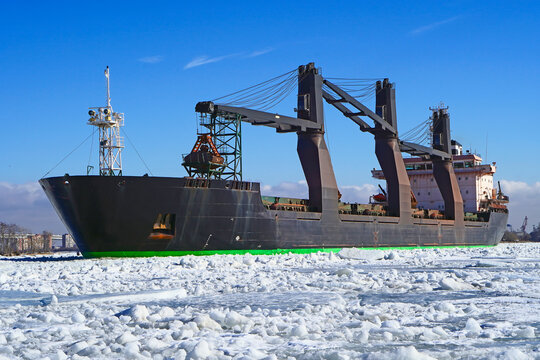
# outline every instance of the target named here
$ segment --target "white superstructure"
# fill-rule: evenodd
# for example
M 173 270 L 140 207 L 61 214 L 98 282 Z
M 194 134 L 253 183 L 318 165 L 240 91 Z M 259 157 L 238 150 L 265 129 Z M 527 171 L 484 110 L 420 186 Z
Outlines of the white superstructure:
M 464 203 L 464 212 L 476 212 L 487 209 L 488 200 L 496 198 L 496 192 L 494 188 L 493 176 L 496 171 L 495 163 L 489 164 L 482 164 L 482 158 L 475 154 L 462 154 L 462 146 L 458 143 L 452 140 L 452 157 L 454 169 L 460 190 Z M 433 175 L 431 160 L 425 160 L 419 157 L 413 157 L 411 158 L 404 158 L 406 169 L 409 176 L 411 188 L 418 203 L 417 208 L 424 209 L 444 210 L 444 202 Z M 372 170 L 373 177 L 377 179 L 384 180 L 384 176 L 381 170 Z

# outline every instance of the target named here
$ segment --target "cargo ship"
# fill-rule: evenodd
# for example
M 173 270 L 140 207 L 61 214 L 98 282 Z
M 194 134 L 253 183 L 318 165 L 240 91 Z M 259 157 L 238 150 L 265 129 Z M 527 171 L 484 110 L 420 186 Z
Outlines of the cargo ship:
M 107 85 L 107 105 L 90 109 L 88 123 L 99 128 L 100 175 L 92 175 L 90 167 L 86 175 L 41 178 L 40 184 L 82 253 L 86 257 L 196 255 L 241 253 L 268 254 L 295 252 L 335 251 L 345 247 L 372 248 L 411 248 L 457 246 L 494 246 L 500 241 L 506 228 L 508 213 L 506 205 L 508 198 L 500 191 L 487 194 L 475 211 L 466 211 L 456 174 L 456 157 L 452 155 L 449 112 L 443 107 L 432 108 L 429 146 L 403 140 L 398 137 L 394 84 L 387 79 L 361 80 L 361 86 L 350 80 L 323 77 L 320 69 L 309 63 L 280 76 L 226 97 L 197 103 L 195 109 L 201 120 L 195 147 L 181 159 L 188 177 L 127 176 L 122 173 L 121 152 L 123 145 L 120 129 L 125 115 L 113 111 L 110 101 L 108 67 L 106 71 Z M 279 133 L 295 132 L 297 136 L 297 151 L 308 187 L 308 199 L 297 199 L 262 196 L 260 183 L 242 180 L 240 127 L 242 123 L 274 128 Z M 376 156 L 382 169 L 374 176 L 386 180 L 386 189 L 366 204 L 342 202 L 324 135 L 324 101 L 358 125 L 361 131 L 373 135 Z M 427 205 L 419 207 L 409 177 L 417 164 L 429 173 L 442 205 L 432 210 Z M 285 99 L 295 87 L 299 91 L 295 117 L 263 111 Z M 375 97 L 375 111 L 371 110 L 360 100 L 367 95 Z M 416 160 L 403 159 L 402 153 L 411 154 Z

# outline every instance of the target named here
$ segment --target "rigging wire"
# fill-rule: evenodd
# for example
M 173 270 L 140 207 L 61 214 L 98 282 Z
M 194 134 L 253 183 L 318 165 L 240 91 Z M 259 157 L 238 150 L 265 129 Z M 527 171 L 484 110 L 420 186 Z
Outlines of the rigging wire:
M 276 106 L 288 98 L 295 89 L 297 84 L 302 81 L 304 74 L 300 78 L 296 68 L 285 73 L 265 81 L 220 97 L 214 99 L 211 101 L 224 105 L 243 107 L 255 109 L 263 111 L 268 110 Z M 383 78 L 336 78 L 326 78 L 335 81 L 335 84 L 351 95 L 352 97 L 366 101 L 372 100 L 376 94 L 376 82 Z M 336 94 L 326 85 L 322 85 L 326 92 Z
M 336 80 L 361 82 L 363 81 L 366 82 L 374 82 L 385 79 L 383 77 L 367 78 L 352 78 L 334 77 L 325 77 L 326 79 L 331 80 Z
M 431 137 L 432 127 L 432 118 L 427 118 L 429 119 L 423 121 L 414 127 L 402 134 L 401 139 L 405 141 L 416 143 L 418 144 L 429 143 Z
M 66 159 L 73 153 L 77 150 L 91 137 L 93 137 L 95 130 L 95 128 L 91 135 L 89 135 L 78 145 L 70 152 L 63 158 L 52 168 L 41 177 L 42 178 L 43 178 L 49 174 L 52 171 Z
M 153 176 L 153 174 L 142 157 L 139 153 L 133 142 L 132 142 L 124 128 L 123 132 L 126 136 L 130 144 L 134 149 L 139 158 L 146 168 L 151 175 Z
M 266 109 L 273 107 L 285 99 L 292 91 L 296 82 L 297 75 L 291 75 L 280 81 L 260 89 L 259 88 L 248 91 L 224 103 L 226 105 Z
M 255 90 L 257 91 L 248 92 L 239 97 L 233 98 L 226 102 L 226 104 L 233 105 L 249 103 L 256 101 L 268 99 L 272 95 L 281 89 L 286 86 L 289 79 L 284 80 L 270 86 L 263 88 Z
M 346 92 L 352 97 L 358 99 L 362 99 L 363 101 L 367 101 L 372 100 L 375 96 L 377 92 L 376 87 L 376 80 L 382 80 L 377 78 L 371 79 L 359 79 L 337 78 L 326 78 L 329 79 L 336 79 L 341 81 L 334 81 L 333 83 Z M 335 95 L 338 99 L 341 97 L 337 94 L 325 84 L 323 87 L 325 91 Z
M 270 79 L 260 83 L 238 91 L 219 97 L 212 100 L 210 101 L 215 101 L 234 95 L 253 88 L 260 86 L 275 80 L 282 77 L 290 74 L 296 71 L 296 69 L 295 69 L 288 72 Z
M 236 92 L 237 96 L 230 101 L 235 101 L 236 99 L 240 100 L 260 93 L 264 93 L 267 89 L 271 89 L 276 87 L 286 82 L 290 79 L 296 77 L 296 74 L 291 73 L 284 77 L 282 76 L 274 78 L 272 81 L 276 80 L 276 82 L 272 84 L 267 85 L 265 88 L 261 86 L 268 83 L 267 82 L 244 89 Z M 225 96 L 224 98 L 230 96 Z
M 371 101 L 377 94 L 377 89 L 376 82 L 382 80 L 382 78 L 334 78 L 328 77 L 327 80 L 335 80 L 332 82 L 353 97 L 357 99 L 362 99 L 363 102 Z M 429 118 L 414 127 L 403 134 L 400 138 L 404 140 L 421 144 L 424 143 L 429 143 L 431 140 L 432 129 L 440 120 L 435 121 L 431 118 Z M 325 84 L 323 87 L 324 91 L 328 92 L 338 99 L 341 98 L 338 94 Z
M 245 97 L 241 99 L 230 102 L 226 104 L 233 105 L 241 105 L 243 104 L 248 107 L 267 107 L 272 106 L 273 103 L 279 100 L 280 96 L 284 93 L 282 92 L 289 87 L 289 83 L 280 83 L 272 87 L 273 88 L 264 89 L 264 93 L 255 96 Z
M 288 72 L 247 88 L 213 99 L 213 101 L 223 100 L 219 102 L 224 105 L 249 107 L 254 108 L 263 108 L 267 109 L 276 105 L 291 93 L 290 87 L 295 83 L 297 78 L 296 69 L 295 69 Z
M 308 74 L 298 75 L 297 68 L 288 72 L 263 82 L 215 99 L 211 101 L 222 100 L 217 103 L 222 105 L 237 106 L 255 109 L 263 111 L 268 110 L 276 106 L 288 98 L 295 89 L 297 84 Z
M 90 151 L 88 159 L 87 170 L 90 166 L 92 153 L 93 150 L 94 136 L 96 129 L 95 127 L 92 133 L 92 138 L 91 142 Z M 88 173 L 88 170 L 87 171 Z
M 291 81 L 272 97 L 268 99 L 265 103 L 265 106 L 262 107 L 261 110 L 267 110 L 277 105 L 283 101 L 285 99 L 294 91 L 296 83 L 297 83 L 296 79 L 292 79 L 292 81 Z

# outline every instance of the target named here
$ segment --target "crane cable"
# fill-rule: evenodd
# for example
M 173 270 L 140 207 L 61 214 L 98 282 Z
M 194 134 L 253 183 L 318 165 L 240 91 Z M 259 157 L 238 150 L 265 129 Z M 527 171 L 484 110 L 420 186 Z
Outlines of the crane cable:
M 92 138 L 96 129 L 94 129 L 92 133 L 93 134 L 88 135 L 85 139 L 70 152 L 63 158 L 52 168 L 44 174 L 41 178 L 43 178 L 49 174 L 51 172 L 59 165 L 65 160 L 72 154 L 82 146 L 91 136 Z
M 134 144 L 131 140 L 124 128 L 123 131 L 124 135 L 125 134 L 127 139 L 130 144 L 134 149 L 139 158 L 146 168 L 151 175 L 153 176 L 153 174 L 140 154 Z
M 284 101 L 294 90 L 297 83 L 303 80 L 299 76 L 296 68 L 285 73 L 262 82 L 220 97 L 216 98 L 210 101 L 223 105 L 243 107 L 261 110 L 267 110 L 272 108 Z M 372 100 L 376 93 L 376 83 L 383 78 L 351 78 L 329 77 L 328 80 L 332 80 L 338 86 L 355 98 L 367 101 Z M 324 90 L 331 93 L 335 93 L 326 85 L 323 85 Z M 306 73 L 301 76 L 306 76 Z
M 400 138 L 404 141 L 413 142 L 413 143 L 422 144 L 429 143 L 431 139 L 432 129 L 433 123 L 433 119 L 430 117 L 404 133 Z
M 97 129 L 93 129 L 95 130 L 92 132 L 92 137 L 90 149 L 88 160 L 87 169 L 87 176 L 89 171 L 90 166 L 92 153 L 93 149 L 94 137 L 95 131 Z
M 244 89 L 213 99 L 213 102 L 219 101 L 221 105 L 240 106 L 264 110 L 275 106 L 284 100 L 294 90 L 294 86 L 298 78 L 297 69 L 294 69 L 283 74 Z

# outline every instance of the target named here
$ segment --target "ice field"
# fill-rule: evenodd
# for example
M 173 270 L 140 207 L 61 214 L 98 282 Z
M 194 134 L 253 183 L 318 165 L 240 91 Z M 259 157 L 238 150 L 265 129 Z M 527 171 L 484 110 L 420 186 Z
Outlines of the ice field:
M 206 257 L 135 258 L 85 260 L 73 254 L 0 258 L 0 358 L 47 359 L 125 359 L 419 359 L 540 359 L 540 244 L 503 244 L 493 248 L 463 248 L 390 251 L 345 249 L 339 253 L 263 256 L 218 255 Z

